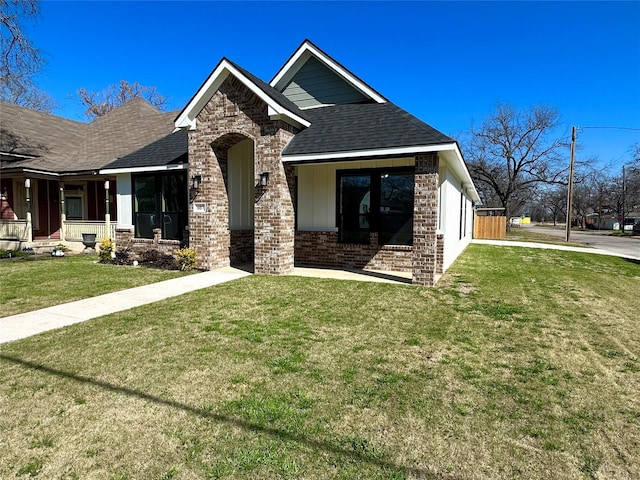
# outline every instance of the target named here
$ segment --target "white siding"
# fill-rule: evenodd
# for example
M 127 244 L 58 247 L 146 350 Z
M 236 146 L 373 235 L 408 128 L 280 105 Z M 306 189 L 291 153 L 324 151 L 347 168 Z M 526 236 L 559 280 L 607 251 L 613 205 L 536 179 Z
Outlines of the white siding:
M 405 158 L 403 159 L 393 159 L 370 161 L 357 161 L 298 166 L 296 171 L 298 178 L 298 201 L 297 218 L 299 230 L 316 231 L 336 231 L 336 171 L 349 169 L 414 166 L 414 158 Z
M 254 223 L 254 186 L 256 182 L 254 171 L 254 145 L 253 141 L 247 139 L 236 144 L 228 150 L 229 225 L 231 230 L 236 230 L 253 229 Z
M 440 233 L 444 233 L 444 251 L 443 266 L 444 270 L 448 269 L 454 261 L 470 242 L 472 235 L 472 203 L 464 191 L 459 179 L 443 164 L 440 169 L 440 201 Z
M 119 174 L 116 176 L 117 188 L 117 196 L 116 200 L 117 204 L 117 221 L 119 227 L 129 228 L 133 228 L 133 221 L 132 217 L 133 213 L 133 205 L 131 175 L 129 172 L 124 174 Z

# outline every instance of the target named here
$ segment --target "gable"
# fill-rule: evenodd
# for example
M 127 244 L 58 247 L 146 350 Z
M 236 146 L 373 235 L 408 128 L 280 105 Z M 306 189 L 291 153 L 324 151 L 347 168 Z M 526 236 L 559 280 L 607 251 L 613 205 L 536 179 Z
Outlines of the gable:
M 352 103 L 363 103 L 371 100 L 313 56 L 306 61 L 281 92 L 297 106 L 301 108 L 325 105 Z
M 290 95 L 301 93 L 294 91 L 296 87 L 290 85 L 302 70 L 307 72 L 296 82 L 297 87 L 304 83 L 303 89 L 311 96 L 319 102 L 315 105 L 354 103 L 360 103 L 361 96 L 368 101 L 379 103 L 386 103 L 386 99 L 363 81 L 308 40 L 305 40 L 278 72 L 269 84 L 281 93 L 291 86 Z M 355 101 L 348 101 L 345 96 L 338 102 L 326 102 L 319 101 L 318 86 L 309 89 L 307 75 L 313 77 L 321 71 L 328 83 L 328 89 L 337 88 L 345 94 L 345 83 L 352 96 L 354 91 L 358 94 Z M 336 76 L 327 76 L 326 71 L 332 72 Z M 318 63 L 323 68 L 319 70 Z
M 196 118 L 205 106 L 229 76 L 234 77 L 243 84 L 267 105 L 269 115 L 272 120 L 282 120 L 298 128 L 311 125 L 302 111 L 279 91 L 227 59 L 223 58 L 185 107 L 175 119 L 175 129 L 188 128 L 193 131 L 196 127 Z

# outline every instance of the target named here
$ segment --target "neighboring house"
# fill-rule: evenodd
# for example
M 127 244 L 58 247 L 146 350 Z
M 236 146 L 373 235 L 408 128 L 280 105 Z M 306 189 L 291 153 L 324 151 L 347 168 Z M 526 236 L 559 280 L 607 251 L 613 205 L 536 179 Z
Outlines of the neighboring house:
M 89 123 L 78 122 L 7 103 L 0 103 L 0 240 L 2 248 L 26 246 L 33 240 L 81 240 L 83 233 L 96 233 L 99 237 L 114 236 L 117 218 L 115 204 L 116 186 L 114 177 L 98 175 L 100 169 L 110 162 L 171 132 L 175 113 L 160 112 L 143 99 L 137 97 Z M 106 216 L 108 206 L 110 215 Z
M 621 216 L 608 214 L 602 216 L 599 222 L 597 213 L 586 214 L 586 219 L 585 224 L 586 228 L 606 230 L 620 230 L 620 226 Z M 629 212 L 625 214 L 624 223 L 624 227 L 625 231 L 630 231 L 633 229 L 633 225 L 640 220 L 640 212 Z
M 338 268 L 361 268 L 412 272 L 414 285 L 432 285 L 471 241 L 474 203 L 480 200 L 456 141 L 429 126 L 392 103 L 309 41 L 304 41 L 268 84 L 224 57 L 174 121 L 177 132 L 106 166 L 100 173 L 117 176 L 119 224 L 115 239 L 119 245 L 150 237 L 177 242 L 183 226 L 188 233 L 190 246 L 196 248 L 199 267 L 211 269 L 231 264 L 252 262 L 256 273 L 283 274 L 293 270 L 294 264 Z

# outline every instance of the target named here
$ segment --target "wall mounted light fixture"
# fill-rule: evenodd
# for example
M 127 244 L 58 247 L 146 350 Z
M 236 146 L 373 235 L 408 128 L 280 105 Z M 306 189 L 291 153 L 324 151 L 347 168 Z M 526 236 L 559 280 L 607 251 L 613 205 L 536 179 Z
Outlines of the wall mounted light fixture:
M 200 186 L 201 182 L 202 179 L 200 175 L 197 175 L 192 178 L 192 186 L 194 190 L 198 190 Z
M 260 185 L 261 187 L 265 187 L 268 185 L 269 173 L 270 172 L 264 172 L 260 174 Z

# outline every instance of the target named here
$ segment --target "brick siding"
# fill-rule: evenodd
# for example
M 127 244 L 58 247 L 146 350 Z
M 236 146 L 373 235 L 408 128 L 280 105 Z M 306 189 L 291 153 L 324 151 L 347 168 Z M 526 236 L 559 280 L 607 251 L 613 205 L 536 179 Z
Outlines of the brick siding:
M 437 270 L 437 239 L 436 232 L 438 220 L 438 176 L 439 160 L 437 152 L 415 156 L 415 184 L 413 230 L 413 284 L 431 286 L 435 285 L 435 278 Z
M 230 264 L 245 264 L 253 262 L 254 256 L 254 230 L 232 230 L 230 233 Z
M 352 268 L 412 272 L 412 246 L 391 245 L 377 246 L 377 233 L 371 233 L 369 245 L 338 243 L 338 232 L 320 231 L 296 231 L 295 262 L 297 266 L 304 266 L 338 268 Z
M 256 273 L 281 274 L 293 269 L 294 245 L 294 214 L 288 173 L 281 161 L 281 152 L 297 130 L 284 122 L 270 120 L 267 105 L 231 74 L 223 83 L 197 117 L 196 129 L 189 132 L 189 184 L 194 176 L 201 175 L 201 185 L 194 202 L 206 203 L 206 213 L 190 213 L 190 246 L 196 249 L 198 266 L 206 270 L 229 265 L 231 261 L 246 258 L 248 251 L 246 235 L 234 234 L 229 230 L 229 220 L 227 160 L 228 149 L 243 139 L 251 139 L 255 145 L 255 184 L 261 172 L 269 172 L 269 184 L 264 188 L 256 187 L 256 202 L 254 208 L 254 261 Z
M 146 251 L 152 250 L 156 250 L 163 254 L 171 255 L 175 255 L 176 251 L 181 248 L 181 242 L 177 240 L 169 240 L 161 238 L 161 229 L 154 229 L 154 239 L 140 238 L 135 238 L 133 229 L 121 228 L 117 228 L 115 242 L 118 250 L 126 248 L 130 248 L 132 252 L 131 260 L 140 260 L 141 255 Z
M 444 234 L 437 234 L 437 246 L 436 269 L 436 274 L 443 274 L 444 268 L 443 269 L 444 261 Z

